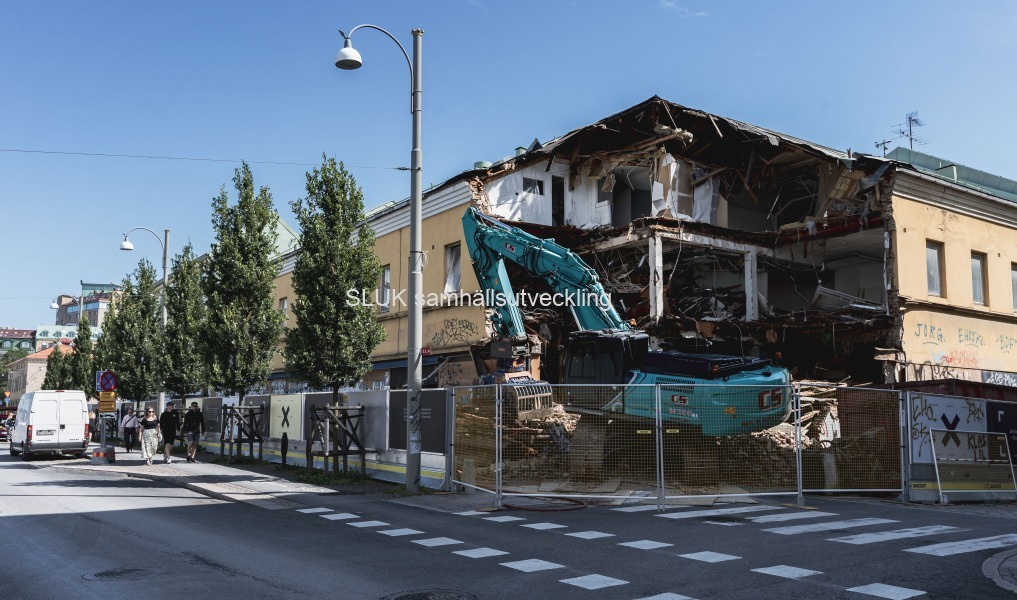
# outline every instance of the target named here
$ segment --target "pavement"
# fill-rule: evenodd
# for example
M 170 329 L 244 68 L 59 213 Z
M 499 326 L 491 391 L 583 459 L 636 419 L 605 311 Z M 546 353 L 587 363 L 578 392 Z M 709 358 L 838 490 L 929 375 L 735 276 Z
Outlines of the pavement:
M 320 496 L 376 493 L 385 495 L 390 502 L 446 513 L 457 513 L 463 511 L 491 511 L 495 508 L 493 495 L 485 493 L 427 493 L 405 496 L 395 495 L 396 485 L 370 480 L 364 484 L 313 485 L 278 476 L 265 470 L 280 470 L 277 466 L 258 464 L 231 465 L 202 461 L 188 464 L 183 456 L 174 456 L 169 464 L 164 463 L 161 456 L 151 465 L 146 465 L 139 452 L 118 452 L 115 464 L 94 465 L 86 460 L 54 467 L 94 473 L 112 474 L 166 482 L 217 499 L 250 504 L 268 510 L 294 510 L 310 505 Z M 1017 595 L 1017 549 L 1008 549 L 989 558 L 982 565 L 983 574 L 1001 588 Z M 994 518 L 1017 519 L 1017 503 L 993 504 L 969 504 L 946 505 L 911 505 L 914 509 L 968 514 Z M 289 470 L 282 473 L 292 476 L 297 471 Z M 206 453 L 198 456 L 207 458 L 214 456 Z

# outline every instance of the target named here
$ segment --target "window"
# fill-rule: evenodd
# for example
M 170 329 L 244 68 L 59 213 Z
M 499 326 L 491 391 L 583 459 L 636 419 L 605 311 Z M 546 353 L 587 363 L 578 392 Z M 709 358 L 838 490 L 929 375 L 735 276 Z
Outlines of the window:
M 0 347 L 5 348 L 9 348 L 12 346 L 12 342 L 8 340 L 4 340 L 0 346 Z
M 38 337 L 45 338 L 49 337 L 49 332 L 44 330 L 44 331 L 39 332 Z
M 531 193 L 537 195 L 544 195 L 544 181 L 540 179 L 530 178 L 524 177 L 523 179 L 522 192 Z
M 926 250 L 926 259 L 928 290 L 928 294 L 932 296 L 946 297 L 942 279 L 943 267 L 943 244 L 937 242 L 927 241 Z
M 279 309 L 285 319 L 289 318 L 288 317 L 288 298 L 284 297 L 279 299 Z
M 972 252 L 971 257 L 972 289 L 972 296 L 974 304 L 983 306 L 987 305 L 987 297 L 986 282 L 987 278 L 986 267 L 987 262 L 985 253 Z
M 26 349 L 30 348 L 31 343 L 27 341 L 23 341 L 20 345 L 21 348 Z
M 1017 314 L 1017 263 L 1011 263 L 1011 274 L 1012 296 L 1013 311 Z
M 381 279 L 379 286 L 379 296 L 378 300 L 380 312 L 388 312 L 390 309 L 391 269 L 390 265 L 386 265 L 382 267 Z
M 459 292 L 461 283 L 461 245 L 458 243 L 445 246 L 445 280 L 443 292 L 446 294 L 456 294 Z
M 578 343 L 573 346 L 569 367 L 569 379 L 572 382 L 589 383 L 596 383 L 597 375 L 597 351 L 593 344 L 589 343 Z

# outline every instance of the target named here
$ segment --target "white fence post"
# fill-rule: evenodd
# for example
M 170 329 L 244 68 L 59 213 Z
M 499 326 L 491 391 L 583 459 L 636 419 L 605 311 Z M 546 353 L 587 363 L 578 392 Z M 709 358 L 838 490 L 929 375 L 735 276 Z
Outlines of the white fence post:
M 797 488 L 797 506 L 805 506 L 803 490 L 803 482 L 802 431 L 802 422 L 801 401 L 800 382 L 796 382 L 792 391 L 793 395 L 793 409 L 795 413 L 795 446 L 796 466 Z
M 655 407 L 656 429 L 656 457 L 658 508 L 659 511 L 663 511 L 665 506 L 664 489 L 665 485 L 664 468 L 663 428 L 662 421 L 661 387 L 659 383 L 655 385 Z
M 496 450 L 495 463 L 495 474 L 496 500 L 495 505 L 497 509 L 501 509 L 503 501 L 503 490 L 502 486 L 503 482 L 503 433 L 502 429 L 503 409 L 502 385 L 497 383 L 495 391 L 495 444 Z

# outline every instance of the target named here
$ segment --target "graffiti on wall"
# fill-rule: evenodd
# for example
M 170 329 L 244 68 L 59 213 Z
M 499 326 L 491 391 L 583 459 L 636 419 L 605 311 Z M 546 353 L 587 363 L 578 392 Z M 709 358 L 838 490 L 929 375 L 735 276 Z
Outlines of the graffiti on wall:
M 478 327 L 473 321 L 466 319 L 453 318 L 444 320 L 441 329 L 432 336 L 431 345 L 435 347 L 447 346 L 457 342 L 462 343 L 467 343 L 471 341 L 471 337 L 476 337 L 478 333 Z
M 937 443 L 936 454 L 955 456 L 959 453 L 976 460 L 982 447 L 968 447 L 958 432 L 983 433 L 987 431 L 984 400 L 920 394 L 913 394 L 910 401 L 911 445 L 911 460 L 915 463 L 931 463 L 933 459 L 932 443 Z M 967 436 L 968 440 L 977 439 Z
M 930 312 L 917 311 L 905 316 L 904 349 L 909 361 L 905 363 L 905 380 L 912 381 L 939 379 L 955 379 L 1012 385 L 1017 385 L 1017 326 L 1004 323 L 994 323 L 968 317 Z

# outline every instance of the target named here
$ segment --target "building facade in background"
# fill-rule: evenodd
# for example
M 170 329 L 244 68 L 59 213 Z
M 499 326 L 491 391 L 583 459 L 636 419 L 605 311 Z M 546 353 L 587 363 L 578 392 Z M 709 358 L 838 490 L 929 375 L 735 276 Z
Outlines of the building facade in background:
M 19 349 L 30 351 L 34 350 L 35 344 L 35 337 L 36 331 L 32 330 L 8 328 L 0 328 L 0 357 L 12 350 Z

